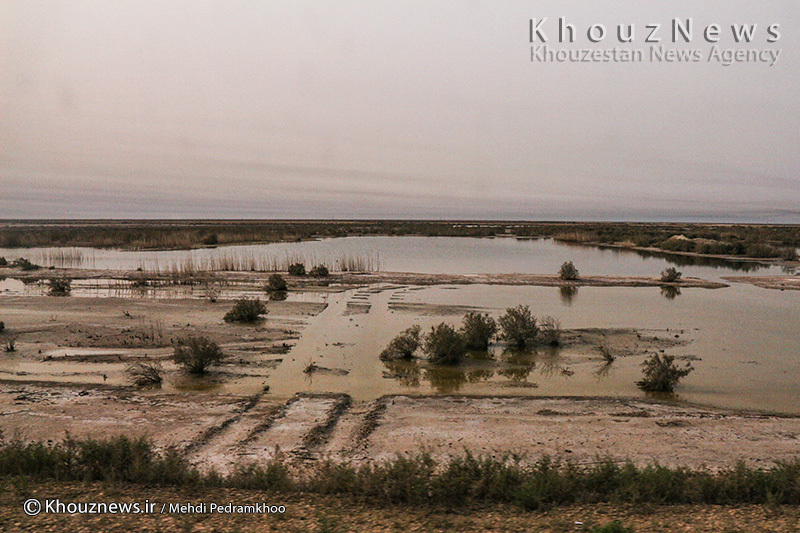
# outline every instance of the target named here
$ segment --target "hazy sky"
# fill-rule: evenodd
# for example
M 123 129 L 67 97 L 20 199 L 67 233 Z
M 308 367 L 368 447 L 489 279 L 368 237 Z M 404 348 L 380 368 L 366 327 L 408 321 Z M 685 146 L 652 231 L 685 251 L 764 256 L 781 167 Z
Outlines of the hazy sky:
M 0 218 L 373 217 L 764 221 L 800 223 L 800 4 L 796 1 L 616 2 L 330 0 L 326 1 L 68 1 L 0 0 Z M 645 23 L 669 25 L 673 17 L 694 18 L 694 43 L 680 46 L 663 41 L 665 47 L 702 50 L 703 60 L 694 64 L 532 63 L 527 20 L 548 17 L 547 36 L 554 40 L 559 16 L 577 26 L 577 42 L 558 47 L 604 49 L 623 46 L 647 50 Z M 702 40 L 702 29 L 713 22 L 721 25 L 720 49 L 781 49 L 778 63 L 723 65 L 705 60 L 711 45 Z M 730 24 L 759 24 L 752 44 L 734 44 Z M 592 45 L 583 33 L 591 23 L 604 23 L 612 36 Z M 619 23 L 635 24 L 634 43 L 621 46 L 613 36 Z M 780 41 L 767 44 L 766 26 L 780 23 Z

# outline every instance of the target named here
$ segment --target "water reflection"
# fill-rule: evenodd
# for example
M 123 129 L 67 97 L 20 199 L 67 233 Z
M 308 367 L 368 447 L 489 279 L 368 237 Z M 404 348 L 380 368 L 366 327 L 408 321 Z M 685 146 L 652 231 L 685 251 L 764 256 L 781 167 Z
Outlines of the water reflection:
M 677 286 L 668 285 L 664 285 L 660 287 L 661 295 L 665 298 L 669 300 L 674 300 L 677 296 L 681 295 L 681 289 Z
M 659 258 L 677 266 L 696 266 L 727 269 L 744 272 L 754 272 L 766 268 L 770 268 L 771 264 L 755 261 L 751 261 L 710 257 L 679 255 L 664 252 L 640 250 L 625 248 L 626 252 L 632 252 L 641 257 L 646 259 L 653 258 Z
M 578 292 L 578 285 L 565 285 L 558 288 L 561 300 L 564 305 L 570 306 L 573 302 L 577 296 Z
M 494 348 L 497 353 L 496 357 L 492 352 L 471 352 L 460 365 L 436 365 L 420 359 L 384 361 L 383 378 L 393 379 L 403 386 L 418 389 L 423 381 L 428 383 L 436 392 L 446 394 L 456 393 L 466 384 L 483 383 L 500 379 L 516 383 L 525 383 L 536 369 L 542 377 L 549 378 L 556 376 L 568 377 L 573 373 L 564 364 L 566 360 L 557 347 L 542 347 L 530 350 L 522 350 L 514 348 Z

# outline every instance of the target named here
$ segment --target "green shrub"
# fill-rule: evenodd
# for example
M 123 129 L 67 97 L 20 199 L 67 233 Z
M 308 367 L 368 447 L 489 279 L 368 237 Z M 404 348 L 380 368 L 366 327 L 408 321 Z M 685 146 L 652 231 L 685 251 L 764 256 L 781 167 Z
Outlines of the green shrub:
M 439 325 L 432 327 L 430 332 L 424 337 L 424 347 L 429 356 L 431 362 L 446 364 L 457 364 L 466 353 L 466 344 L 462 336 L 451 326 L 445 323 L 440 323 Z
M 402 332 L 392 339 L 387 347 L 383 350 L 379 356 L 381 360 L 385 360 L 408 359 L 412 358 L 414 353 L 420 345 L 420 326 L 415 325 Z
M 217 233 L 213 233 L 203 238 L 202 243 L 205 245 L 213 246 L 218 244 L 220 242 L 219 241 Z
M 566 280 L 577 280 L 579 277 L 579 271 L 575 266 L 572 261 L 567 261 L 562 264 L 559 270 L 559 275 L 561 279 Z
M 690 363 L 686 363 L 685 367 L 679 368 L 674 362 L 675 357 L 670 355 L 664 355 L 654 354 L 642 364 L 644 376 L 644 379 L 637 381 L 637 386 L 644 391 L 657 392 L 672 392 L 681 378 L 689 374 L 693 369 Z
M 499 318 L 499 324 L 502 331 L 503 338 L 510 344 L 519 347 L 523 347 L 534 343 L 538 334 L 538 330 L 536 318 L 532 315 L 529 307 L 525 305 L 519 305 L 515 307 L 507 309 L 505 314 Z
M 0 266 L 7 266 L 8 264 L 8 263 L 5 257 L 0 256 Z
M 268 292 L 280 292 L 287 291 L 288 287 L 287 283 L 284 278 L 279 274 L 275 273 L 269 276 L 265 289 Z
M 305 265 L 302 263 L 294 263 L 288 266 L 288 274 L 294 276 L 306 276 Z
M 467 348 L 477 350 L 486 350 L 491 340 L 497 332 L 497 324 L 495 320 L 487 314 L 483 314 L 478 312 L 470 312 L 464 316 L 461 327 L 459 331 L 466 344 Z
M 539 319 L 539 330 L 538 334 L 540 342 L 553 346 L 561 345 L 561 339 L 562 329 L 559 321 L 553 317 L 549 316 Z
M 177 340 L 174 350 L 173 356 L 173 360 L 176 364 L 192 374 L 204 374 L 210 366 L 220 363 L 224 356 L 223 352 L 217 344 L 206 337 L 202 336 L 187 336 Z
M 239 322 L 250 323 L 258 321 L 260 316 L 267 313 L 266 305 L 257 298 L 252 300 L 247 298 L 243 298 L 235 301 L 234 307 L 224 315 L 224 321 L 229 322 Z
M 681 278 L 682 272 L 678 271 L 675 267 L 669 267 L 661 272 L 661 282 L 678 282 Z
M 68 296 L 71 291 L 71 279 L 67 278 L 56 278 L 49 280 L 49 294 L 53 296 Z
M 5 329 L 5 325 L 3 321 L 0 321 L 0 332 L 3 332 Z
M 318 265 L 313 267 L 309 273 L 313 277 L 320 278 L 329 276 L 329 272 L 328 268 L 324 265 Z

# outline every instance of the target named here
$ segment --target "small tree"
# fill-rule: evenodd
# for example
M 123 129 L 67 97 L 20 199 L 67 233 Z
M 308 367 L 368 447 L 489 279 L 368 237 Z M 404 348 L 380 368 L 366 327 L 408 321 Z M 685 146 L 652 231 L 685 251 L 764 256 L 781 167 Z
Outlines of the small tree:
M 451 326 L 445 323 L 441 323 L 433 328 L 424 338 L 424 347 L 432 363 L 457 364 L 466 353 L 466 344 L 462 336 Z
M 56 278 L 49 280 L 49 294 L 53 296 L 68 296 L 71 291 L 71 279 L 64 277 L 66 278 Z
M 306 272 L 304 263 L 294 263 L 289 265 L 288 270 L 288 274 L 292 276 L 305 276 Z
M 486 350 L 491 340 L 497 332 L 498 327 L 496 321 L 487 314 L 475 312 L 470 312 L 464 316 L 460 332 L 466 344 L 467 348 L 477 350 Z
M 579 271 L 575 266 L 572 261 L 567 261 L 562 264 L 559 270 L 559 275 L 561 279 L 566 280 L 577 280 L 579 277 Z
M 173 360 L 177 365 L 182 367 L 187 371 L 193 374 L 204 374 L 210 366 L 217 364 L 224 358 L 224 354 L 217 344 L 204 336 L 187 336 L 177 340 L 174 350 Z
M 328 268 L 324 265 L 317 265 L 309 271 L 309 275 L 319 278 L 327 277 L 329 276 L 329 272 Z
M 690 363 L 686 363 L 685 367 L 679 368 L 674 362 L 675 357 L 670 355 L 664 355 L 654 354 L 642 363 L 644 378 L 636 383 L 639 388 L 645 391 L 660 392 L 672 392 L 681 378 L 689 374 L 693 369 Z
M 675 267 L 669 267 L 661 272 L 661 282 L 678 282 L 681 278 L 682 272 L 678 271 Z
M 535 341 L 538 331 L 536 318 L 532 314 L 529 307 L 525 305 L 519 305 L 513 308 L 508 308 L 503 316 L 500 317 L 499 322 L 503 338 L 509 343 L 518 347 L 524 347 L 531 344 Z
M 402 332 L 392 339 L 387 347 L 383 350 L 379 356 L 381 360 L 385 360 L 408 359 L 412 358 L 414 353 L 420 345 L 420 326 L 415 325 Z
M 283 292 L 288 290 L 288 286 L 284 278 L 279 274 L 275 273 L 270 275 L 266 284 L 265 287 L 266 292 Z
M 549 316 L 539 319 L 539 338 L 541 342 L 553 346 L 561 345 L 561 326 L 559 321 L 553 317 Z
M 257 298 L 253 300 L 247 298 L 243 298 L 235 301 L 234 307 L 229 312 L 225 314 L 224 319 L 227 322 L 240 322 L 249 323 L 256 322 L 262 314 L 266 314 L 267 310 L 265 305 L 261 300 Z

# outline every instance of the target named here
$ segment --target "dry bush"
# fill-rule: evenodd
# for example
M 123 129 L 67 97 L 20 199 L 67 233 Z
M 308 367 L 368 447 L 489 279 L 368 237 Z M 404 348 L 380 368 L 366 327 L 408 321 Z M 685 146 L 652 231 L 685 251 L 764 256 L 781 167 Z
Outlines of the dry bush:
M 556 318 L 549 316 L 539 319 L 539 341 L 547 345 L 556 346 L 561 344 L 561 339 L 562 331 L 560 322 Z
M 129 380 L 136 386 L 143 386 L 160 385 L 163 380 L 163 368 L 160 362 L 138 362 L 128 365 L 125 370 Z
M 265 305 L 261 300 L 257 298 L 253 300 L 247 298 L 243 298 L 235 301 L 234 307 L 229 312 L 224 315 L 224 322 L 239 322 L 250 323 L 258 321 L 261 315 L 266 314 L 267 310 Z
M 192 374 L 204 374 L 210 366 L 215 365 L 220 363 L 224 357 L 223 352 L 217 344 L 204 336 L 187 336 L 177 340 L 174 350 L 173 360 L 176 364 Z
M 387 360 L 408 359 L 412 358 L 414 353 L 420 345 L 420 325 L 414 325 L 397 335 L 381 353 L 379 357 L 382 360 Z
M 562 264 L 559 270 L 559 275 L 561 279 L 566 280 L 577 280 L 579 277 L 579 271 L 575 266 L 572 261 L 567 261 Z
M 499 318 L 499 324 L 502 331 L 503 338 L 510 344 L 519 347 L 524 347 L 534 343 L 538 333 L 537 320 L 532 314 L 529 307 L 525 305 L 519 305 L 515 307 L 507 309 L 505 314 Z
M 429 356 L 431 362 L 447 364 L 455 364 L 459 362 L 466 353 L 467 349 L 466 344 L 462 336 L 451 326 L 445 323 L 441 323 L 436 326 L 432 327 L 430 332 L 424 337 L 424 347 Z
M 475 312 L 470 312 L 464 316 L 460 332 L 466 344 L 467 348 L 477 350 L 486 350 L 498 329 L 496 321 L 487 314 Z
M 664 355 L 654 354 L 642 364 L 644 376 L 644 379 L 637 381 L 637 386 L 644 391 L 653 392 L 673 392 L 679 380 L 689 374 L 694 369 L 688 361 L 683 368 L 679 368 L 674 362 L 675 357 L 670 355 Z

